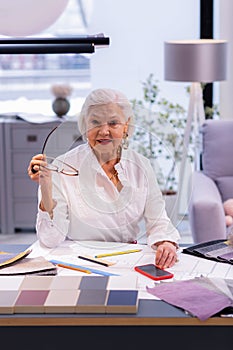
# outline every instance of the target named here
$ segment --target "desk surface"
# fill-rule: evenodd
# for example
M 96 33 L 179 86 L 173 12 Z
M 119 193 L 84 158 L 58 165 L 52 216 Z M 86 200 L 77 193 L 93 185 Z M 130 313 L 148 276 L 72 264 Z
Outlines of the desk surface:
M 188 315 L 182 310 L 167 303 L 160 300 L 146 299 L 140 299 L 137 314 L 24 314 L 0 315 L 0 326 L 53 326 L 57 325 L 64 326 L 103 326 L 107 325 L 118 326 L 134 326 L 136 325 L 141 326 L 145 325 L 149 326 L 160 325 L 180 325 L 191 326 L 195 325 L 232 326 L 233 324 L 233 317 L 212 317 L 205 321 L 200 321 L 198 318 Z M 28 245 L 1 244 L 1 250 L 16 252 L 26 249 Z
M 0 326 L 79 326 L 156 326 L 182 326 L 180 325 L 189 326 L 233 326 L 233 318 L 213 317 L 205 321 L 201 321 L 194 317 L 187 315 L 181 310 L 159 300 L 150 300 L 144 299 L 139 301 L 139 306 L 137 314 L 24 314 L 4 315 L 0 315 Z

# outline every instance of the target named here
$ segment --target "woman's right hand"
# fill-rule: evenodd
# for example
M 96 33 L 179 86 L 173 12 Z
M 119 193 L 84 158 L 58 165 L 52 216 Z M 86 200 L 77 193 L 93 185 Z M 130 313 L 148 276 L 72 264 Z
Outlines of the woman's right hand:
M 45 161 L 45 156 L 42 154 L 38 154 L 34 156 L 33 156 L 30 162 L 27 170 L 28 172 L 28 174 L 31 179 L 31 180 L 35 181 L 39 183 L 39 178 L 40 174 L 39 172 L 41 165 L 43 165 Z
M 40 206 L 41 210 L 46 211 L 52 216 L 52 211 L 55 205 L 55 204 L 52 198 L 52 182 L 51 171 L 49 170 L 45 167 L 47 164 L 46 160 L 46 156 L 42 154 L 38 154 L 34 156 L 33 157 L 30 162 L 28 168 L 28 174 L 31 179 L 39 183 L 41 188 L 41 199 Z

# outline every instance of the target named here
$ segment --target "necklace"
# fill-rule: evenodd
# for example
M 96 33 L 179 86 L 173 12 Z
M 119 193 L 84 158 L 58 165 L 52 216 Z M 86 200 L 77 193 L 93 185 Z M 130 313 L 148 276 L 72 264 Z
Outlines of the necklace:
M 115 171 L 109 178 L 111 182 L 114 178 L 116 179 L 118 175 L 118 173 L 115 169 Z
M 118 173 L 115 169 L 115 171 L 109 178 L 110 182 L 111 180 L 112 182 L 119 192 L 120 192 L 123 186 L 122 185 L 118 177 Z

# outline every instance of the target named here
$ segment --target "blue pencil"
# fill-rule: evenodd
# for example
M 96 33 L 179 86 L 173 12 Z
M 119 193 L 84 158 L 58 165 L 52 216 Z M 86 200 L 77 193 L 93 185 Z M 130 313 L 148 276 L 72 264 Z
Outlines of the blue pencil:
M 77 265 L 65 262 L 58 260 L 50 260 L 51 263 L 56 264 L 61 264 L 75 268 L 83 269 L 87 269 L 93 273 L 105 276 L 117 276 L 119 275 L 115 274 L 108 272 L 98 270 L 91 268 L 87 267 L 89 268 L 79 265 Z

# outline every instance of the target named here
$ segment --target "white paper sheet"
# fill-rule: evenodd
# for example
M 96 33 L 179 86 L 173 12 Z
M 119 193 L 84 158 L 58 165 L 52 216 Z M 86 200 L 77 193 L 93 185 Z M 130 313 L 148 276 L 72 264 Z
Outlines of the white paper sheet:
M 147 293 L 149 298 L 157 298 L 152 296 L 146 291 L 146 287 L 153 287 L 157 283 L 169 283 L 175 280 L 186 280 L 201 276 L 233 279 L 233 266 L 226 264 L 197 257 L 179 252 L 179 260 L 172 268 L 166 269 L 174 274 L 174 278 L 160 282 L 156 282 L 140 274 L 134 270 L 134 266 L 143 264 L 154 263 L 155 253 L 151 248 L 146 245 L 136 244 L 128 244 L 105 242 L 92 242 L 88 241 L 84 242 L 71 241 L 67 240 L 62 243 L 59 247 L 51 249 L 41 246 L 38 240 L 31 245 L 32 252 L 28 255 L 31 257 L 42 256 L 49 260 L 57 260 L 82 266 L 88 268 L 92 268 L 101 271 L 116 274 L 122 277 L 128 277 L 130 287 L 131 286 L 130 277 L 137 275 L 137 287 L 140 292 L 139 298 L 146 298 Z M 77 257 L 79 255 L 87 255 L 94 256 L 98 254 L 127 250 L 131 249 L 143 249 L 139 252 L 102 258 L 116 263 L 112 266 L 107 267 L 91 262 L 82 260 Z M 72 275 L 76 274 L 85 275 L 83 273 L 62 268 L 58 268 L 58 274 L 63 275 Z

